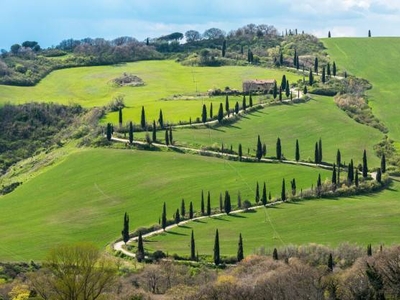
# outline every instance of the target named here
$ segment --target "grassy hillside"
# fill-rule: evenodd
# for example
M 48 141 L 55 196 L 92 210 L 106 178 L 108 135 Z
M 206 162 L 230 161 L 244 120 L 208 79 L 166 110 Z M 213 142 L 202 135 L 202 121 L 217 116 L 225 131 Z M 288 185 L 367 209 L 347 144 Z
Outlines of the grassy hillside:
M 183 120 L 188 121 L 190 117 L 194 120 L 201 115 L 201 111 L 204 98 L 192 100 L 173 99 L 173 95 L 194 95 L 198 93 L 206 93 L 209 89 L 216 88 L 223 89 L 228 86 L 237 89 L 242 90 L 242 81 L 246 79 L 263 78 L 273 78 L 280 81 L 284 72 L 277 70 L 254 67 L 185 67 L 173 61 L 142 61 L 142 62 L 122 64 L 113 66 L 87 67 L 66 69 L 53 72 L 41 81 L 36 87 L 25 87 L 0 86 L 0 104 L 5 102 L 18 103 L 30 101 L 41 101 L 63 103 L 77 103 L 87 107 L 105 105 L 118 95 L 125 95 L 125 102 L 128 108 L 124 110 L 124 120 L 131 120 L 137 123 L 140 122 L 141 107 L 145 105 L 147 121 L 158 120 L 159 109 L 163 109 L 164 120 L 177 122 Z M 124 73 L 133 73 L 144 80 L 146 86 L 138 87 L 117 87 L 112 84 L 113 79 L 119 77 Z M 106 122 L 118 123 L 118 114 L 110 114 Z M 300 77 L 288 72 L 287 77 L 290 82 L 296 82 Z M 220 100 L 215 100 L 219 104 Z
M 275 196 L 280 195 L 282 178 L 289 180 L 296 178 L 298 188 L 308 188 L 316 182 L 319 172 L 323 178 L 330 178 L 330 172 L 312 168 L 275 164 L 241 163 L 201 156 L 168 152 L 149 152 L 129 150 L 97 149 L 81 151 L 70 155 L 61 163 L 51 168 L 46 172 L 27 182 L 10 194 L 0 197 L 0 209 L 2 213 L 0 220 L 0 260 L 40 260 L 54 244 L 81 241 L 93 242 L 102 247 L 120 236 L 124 211 L 129 212 L 132 230 L 141 226 L 147 226 L 157 223 L 162 210 L 163 201 L 167 203 L 168 216 L 170 219 L 184 197 L 187 207 L 192 200 L 195 210 L 199 211 L 201 190 L 210 191 L 213 208 L 219 206 L 219 193 L 229 190 L 234 200 L 240 189 L 243 199 L 254 200 L 256 181 L 267 181 L 267 189 Z
M 365 247 L 369 242 L 375 245 L 383 244 L 387 245 L 400 242 L 398 233 L 400 229 L 400 208 L 398 204 L 400 184 L 396 182 L 391 189 L 375 195 L 329 200 L 313 200 L 280 205 L 273 208 L 262 209 L 252 213 L 246 213 L 215 218 L 207 218 L 199 222 L 192 222 L 163 234 L 149 239 L 145 246 L 150 252 L 160 248 L 171 255 L 175 253 L 186 256 L 190 255 L 190 242 L 191 230 L 194 230 L 196 249 L 200 255 L 211 255 L 214 243 L 215 229 L 219 229 L 221 256 L 236 256 L 239 233 L 243 233 L 244 249 L 246 255 L 253 253 L 255 249 L 263 247 L 270 253 L 276 247 L 314 243 L 336 246 L 344 242 L 355 243 Z
M 400 73 L 396 62 L 400 60 L 400 38 L 332 38 L 330 39 L 324 39 L 323 41 L 332 60 L 336 61 L 339 69 L 345 69 L 350 73 L 369 80 L 373 84 L 373 89 L 368 92 L 369 97 L 369 103 L 372 108 L 375 115 L 386 124 L 389 129 L 389 136 L 395 140 L 400 141 L 400 128 L 398 120 L 398 116 L 400 112 L 398 101 L 400 90 L 398 83 L 400 80 Z

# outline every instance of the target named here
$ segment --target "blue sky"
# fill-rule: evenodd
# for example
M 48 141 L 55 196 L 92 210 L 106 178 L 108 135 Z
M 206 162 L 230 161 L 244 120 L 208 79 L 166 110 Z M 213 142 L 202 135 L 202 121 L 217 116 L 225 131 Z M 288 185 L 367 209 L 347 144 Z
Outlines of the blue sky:
M 156 37 L 178 31 L 184 33 L 188 30 L 194 29 L 202 33 L 208 28 L 217 27 L 227 32 L 250 23 L 273 25 L 280 31 L 297 28 L 300 32 L 303 30 L 324 38 L 330 29 L 332 36 L 366 36 L 369 28 L 374 36 L 400 36 L 400 1 L 394 0 L 304 0 L 300 1 L 286 0 L 265 1 L 257 0 L 140 0 L 70 0 L 66 1 L 44 0 L 0 0 L 0 49 L 8 50 L 12 44 L 30 40 L 38 41 L 42 47 L 49 47 L 69 38 L 80 39 L 87 37 L 113 39 L 120 36 L 131 36 L 143 41 L 147 37 Z

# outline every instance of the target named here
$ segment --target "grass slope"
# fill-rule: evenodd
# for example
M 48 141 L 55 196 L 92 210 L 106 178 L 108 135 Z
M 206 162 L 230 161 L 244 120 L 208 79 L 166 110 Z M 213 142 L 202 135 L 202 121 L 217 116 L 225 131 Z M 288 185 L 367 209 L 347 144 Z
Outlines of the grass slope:
M 400 73 L 397 63 L 400 58 L 400 38 L 390 37 L 384 37 L 380 38 L 338 38 L 324 39 L 323 41 L 332 60 L 336 61 L 338 68 L 360 77 L 368 79 L 373 84 L 373 89 L 368 91 L 369 99 L 369 103 L 373 110 L 373 113 L 389 128 L 389 136 L 395 140 L 400 141 L 400 126 L 398 120 L 398 116 L 400 112 L 400 108 L 398 104 L 400 89 L 398 82 L 400 81 Z
M 120 236 L 124 212 L 129 212 L 131 223 L 131 230 L 141 226 L 147 226 L 157 223 L 161 213 L 163 201 L 167 203 L 169 219 L 180 205 L 182 197 L 186 200 L 187 210 L 192 200 L 195 210 L 199 211 L 201 190 L 210 191 L 213 208 L 219 206 L 219 193 L 229 189 L 232 196 L 232 202 L 236 204 L 236 195 L 240 189 L 243 199 L 254 200 L 256 181 L 267 181 L 267 188 L 275 197 L 280 194 L 282 177 L 286 177 L 286 181 L 296 178 L 298 188 L 308 188 L 316 182 L 319 172 L 323 178 L 330 178 L 330 172 L 312 168 L 275 164 L 241 163 L 201 156 L 168 152 L 149 152 L 130 150 L 100 149 L 78 151 L 70 155 L 62 162 L 27 182 L 10 194 L 0 197 L 0 209 L 2 213 L 0 220 L 0 260 L 17 260 L 26 261 L 30 259 L 38 260 L 43 259 L 49 248 L 56 244 L 83 241 L 93 242 L 102 247 Z
M 164 121 L 188 121 L 190 117 L 194 120 L 201 115 L 202 106 L 204 99 L 188 100 L 160 100 L 164 98 L 171 98 L 175 95 L 193 95 L 198 92 L 205 93 L 210 89 L 228 87 L 242 90 L 242 80 L 249 79 L 275 78 L 279 83 L 284 73 L 283 71 L 256 67 L 187 67 L 173 61 L 141 61 L 143 62 L 130 63 L 111 66 L 87 67 L 66 69 L 53 72 L 41 81 L 36 87 L 25 87 L 0 86 L 0 104 L 5 102 L 18 103 L 30 101 L 41 101 L 63 103 L 78 103 L 87 107 L 105 105 L 118 95 L 125 95 L 125 102 L 128 108 L 124 110 L 124 120 L 131 120 L 136 123 L 140 123 L 141 107 L 145 105 L 147 121 L 158 120 L 159 109 L 163 109 Z M 112 85 L 112 80 L 121 76 L 124 72 L 134 74 L 143 79 L 146 85 L 141 87 L 116 87 Z M 118 114 L 110 114 L 105 122 L 118 123 Z M 288 71 L 287 78 L 290 82 L 296 82 L 300 77 Z M 222 100 L 217 98 L 213 100 L 218 104 Z M 215 115 L 218 107 L 215 107 Z
M 399 203 L 400 193 L 400 183 L 396 182 L 391 189 L 375 195 L 325 200 L 312 200 L 280 205 L 273 208 L 261 209 L 253 213 L 246 213 L 216 218 L 208 218 L 181 226 L 161 235 L 146 239 L 145 248 L 150 251 L 157 249 L 167 252 L 171 255 L 175 253 L 186 256 L 190 255 L 190 240 L 191 230 L 194 230 L 196 249 L 200 255 L 212 255 L 215 233 L 215 229 L 219 229 L 221 256 L 236 256 L 239 233 L 242 233 L 244 242 L 244 251 L 246 255 L 251 254 L 263 247 L 269 252 L 274 248 L 293 244 L 297 245 L 315 243 L 336 246 L 344 242 L 354 243 L 365 246 L 369 243 L 373 245 L 399 243 L 400 239 L 398 233 L 400 229 L 400 207 Z

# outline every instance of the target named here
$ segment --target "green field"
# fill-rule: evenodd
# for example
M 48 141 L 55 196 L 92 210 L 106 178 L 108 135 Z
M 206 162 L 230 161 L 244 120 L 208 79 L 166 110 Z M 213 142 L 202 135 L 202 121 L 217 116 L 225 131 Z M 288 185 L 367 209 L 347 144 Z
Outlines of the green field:
M 149 152 L 133 150 L 94 149 L 79 151 L 70 155 L 62 162 L 27 182 L 10 194 L 0 197 L 0 208 L 2 215 L 0 222 L 0 260 L 41 260 L 54 244 L 81 241 L 93 242 L 102 247 L 120 237 L 124 212 L 129 212 L 132 229 L 157 223 L 162 210 L 163 201 L 167 203 L 168 216 L 172 219 L 173 213 L 180 207 L 181 199 L 185 199 L 187 207 L 192 200 L 196 211 L 200 208 L 201 190 L 210 191 L 212 206 L 219 207 L 219 194 L 229 190 L 234 200 L 240 189 L 243 200 L 248 199 L 254 202 L 256 182 L 266 181 L 268 191 L 271 191 L 273 197 L 280 195 L 282 178 L 285 177 L 287 182 L 295 177 L 298 189 L 302 188 L 306 189 L 316 182 L 319 172 L 323 179 L 330 178 L 331 172 L 313 168 L 279 164 L 249 163 L 242 163 L 202 156 L 169 152 Z
M 205 100 L 209 101 L 209 97 L 192 100 L 173 99 L 173 95 L 195 95 L 199 93 L 206 93 L 209 89 L 218 88 L 223 89 L 228 86 L 242 91 L 242 81 L 246 79 L 267 79 L 272 78 L 280 82 L 284 73 L 290 82 L 295 82 L 301 77 L 290 72 L 285 73 L 281 70 L 256 67 L 185 67 L 173 61 L 143 61 L 141 62 L 124 64 L 113 66 L 85 67 L 54 71 L 40 82 L 37 86 L 29 87 L 0 86 L 0 104 L 5 102 L 16 103 L 31 101 L 41 101 L 62 103 L 66 104 L 77 103 L 87 107 L 106 105 L 117 95 L 125 95 L 125 103 L 127 107 L 124 111 L 124 120 L 131 120 L 136 123 L 140 123 L 141 107 L 145 105 L 147 121 L 151 122 L 158 119 L 160 109 L 163 110 L 164 120 L 173 122 L 193 120 L 201 116 L 202 105 Z M 113 79 L 119 77 L 124 73 L 132 73 L 143 79 L 146 85 L 141 87 L 115 87 L 112 83 Z M 115 113 L 110 115 L 103 121 L 118 124 L 118 115 Z M 216 115 L 220 98 L 214 98 Z
M 399 83 L 400 79 L 400 73 L 396 62 L 400 60 L 400 38 L 333 38 L 329 39 L 322 39 L 332 60 L 335 60 L 340 70 L 346 70 L 351 74 L 367 79 L 373 85 L 373 89 L 368 92 L 369 98 L 369 103 L 373 110 L 373 113 L 389 128 L 389 136 L 397 141 L 400 141 L 400 125 L 398 121 L 400 110 L 398 103 L 400 91 Z
M 171 255 L 175 253 L 186 256 L 190 255 L 190 242 L 191 230 L 194 230 L 196 249 L 200 255 L 212 255 L 215 231 L 218 227 L 220 240 L 221 256 L 236 256 L 239 233 L 242 233 L 244 244 L 244 251 L 246 255 L 251 254 L 263 247 L 270 253 L 276 247 L 314 243 L 335 246 L 347 242 L 365 246 L 369 243 L 376 245 L 390 245 L 399 242 L 400 223 L 398 221 L 400 217 L 400 183 L 396 182 L 390 189 L 375 195 L 336 199 L 322 200 L 311 200 L 300 202 L 283 204 L 272 208 L 260 209 L 253 213 L 245 213 L 215 218 L 207 218 L 197 222 L 192 222 L 181 227 L 172 229 L 168 232 L 161 235 L 146 239 L 145 247 L 150 251 L 161 249 Z

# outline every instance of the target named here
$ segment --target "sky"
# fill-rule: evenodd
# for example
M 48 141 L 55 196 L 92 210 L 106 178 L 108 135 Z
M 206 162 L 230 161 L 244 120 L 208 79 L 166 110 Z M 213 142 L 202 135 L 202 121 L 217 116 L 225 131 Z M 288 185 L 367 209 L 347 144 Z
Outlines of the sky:
M 77 39 L 101 37 L 110 40 L 123 36 L 130 36 L 142 41 L 148 37 L 154 38 L 174 32 L 184 33 L 189 30 L 196 30 L 202 33 L 207 29 L 215 27 L 228 32 L 250 23 L 272 25 L 280 32 L 289 29 L 296 29 L 325 38 L 329 30 L 333 37 L 365 37 L 370 29 L 373 36 L 400 36 L 400 0 L 304 0 L 300 1 L 286 0 L 143 0 L 20 0 L 0 0 L 0 49 L 9 50 L 11 45 L 25 41 L 36 41 L 44 48 L 55 46 L 65 39 Z

